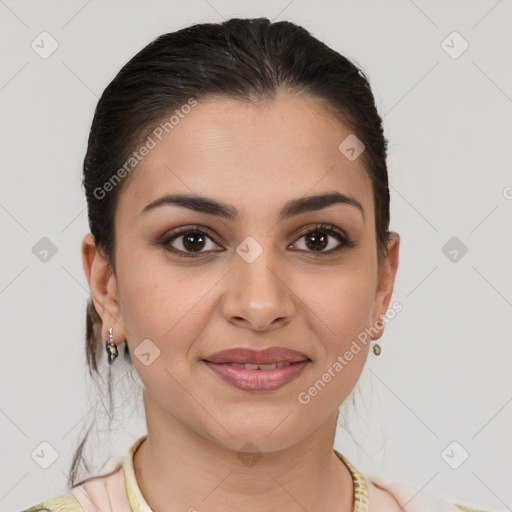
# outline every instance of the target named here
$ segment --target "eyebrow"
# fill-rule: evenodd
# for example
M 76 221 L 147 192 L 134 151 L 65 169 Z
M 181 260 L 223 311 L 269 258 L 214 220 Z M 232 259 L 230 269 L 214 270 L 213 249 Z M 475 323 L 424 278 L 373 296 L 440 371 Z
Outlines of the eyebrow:
M 139 215 L 143 214 L 161 206 L 170 205 L 178 206 L 199 212 L 224 218 L 236 222 L 239 218 L 239 211 L 232 205 L 220 202 L 211 198 L 193 195 L 172 194 L 164 196 L 152 202 L 142 209 Z M 317 211 L 328 207 L 334 204 L 346 204 L 355 207 L 361 212 L 364 223 L 365 216 L 363 207 L 359 201 L 353 197 L 337 192 L 327 193 L 304 197 L 288 201 L 280 211 L 278 218 L 279 223 L 291 217 L 305 213 Z

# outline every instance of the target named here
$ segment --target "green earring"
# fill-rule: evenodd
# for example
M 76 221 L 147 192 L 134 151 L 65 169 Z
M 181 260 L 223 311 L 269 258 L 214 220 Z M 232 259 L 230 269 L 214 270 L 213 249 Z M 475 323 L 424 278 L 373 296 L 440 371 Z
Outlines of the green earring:
M 111 365 L 115 360 L 118 356 L 118 349 L 116 344 L 114 343 L 113 338 L 113 330 L 111 327 L 109 330 L 109 340 L 105 341 L 106 349 L 108 356 L 108 364 Z
M 375 343 L 373 346 L 373 351 L 376 356 L 379 356 L 381 353 L 381 348 L 379 344 Z

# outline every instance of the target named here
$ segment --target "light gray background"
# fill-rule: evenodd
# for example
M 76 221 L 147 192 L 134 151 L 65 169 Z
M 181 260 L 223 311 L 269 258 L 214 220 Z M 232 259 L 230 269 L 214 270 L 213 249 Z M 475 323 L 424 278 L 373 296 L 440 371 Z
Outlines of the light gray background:
M 512 258 L 512 65 L 512 4 L 511 0 L 453 1 L 293 1 L 255 2 L 224 0 L 158 1 L 31 1 L 0 0 L 2 62 L 0 74 L 1 156 L 0 220 L 2 233 L 0 287 L 1 328 L 0 467 L 0 510 L 13 512 L 65 491 L 65 476 L 82 427 L 90 420 L 90 406 L 98 400 L 86 384 L 84 349 L 84 314 L 88 291 L 80 256 L 80 241 L 88 230 L 85 201 L 81 187 L 81 167 L 94 108 L 101 92 L 125 62 L 156 36 L 195 23 L 233 17 L 263 17 L 298 22 L 333 48 L 358 62 L 369 74 L 390 142 L 391 228 L 402 235 L 400 263 L 393 300 L 402 302 L 404 309 L 385 329 L 380 358 L 370 353 L 349 417 L 351 435 L 340 428 L 335 446 L 362 471 L 413 485 L 435 495 L 493 511 L 512 510 L 512 384 L 511 380 Z M 122 455 L 136 438 L 144 433 L 144 422 L 131 418 L 116 428 L 114 454 Z M 48 59 L 42 59 L 30 46 L 42 31 L 48 31 L 60 46 Z M 58 459 L 45 471 L 30 456 L 44 440 L 57 450 Z M 452 469 L 440 455 L 455 440 L 470 454 L 458 469 Z M 469 48 L 455 60 L 440 45 L 455 30 L 469 43 Z M 50 238 L 58 252 L 44 264 L 31 250 L 42 237 Z M 469 251 L 454 263 L 441 250 L 455 236 Z M 448 40 L 455 52 L 461 41 Z M 460 457 L 461 448 L 456 448 L 451 459 Z

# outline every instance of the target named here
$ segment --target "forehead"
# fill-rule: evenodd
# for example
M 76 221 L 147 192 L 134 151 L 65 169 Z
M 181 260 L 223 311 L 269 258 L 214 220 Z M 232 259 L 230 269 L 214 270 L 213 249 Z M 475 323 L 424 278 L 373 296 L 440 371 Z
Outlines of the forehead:
M 159 137 L 150 134 L 154 146 L 136 167 L 121 194 L 118 209 L 125 208 L 135 215 L 147 204 L 160 196 L 175 192 L 205 195 L 238 205 L 242 215 L 247 205 L 247 215 L 262 214 L 262 207 L 278 208 L 289 199 L 322 192 L 336 190 L 356 197 L 364 205 L 368 216 L 373 210 L 371 182 L 366 172 L 361 157 L 351 162 L 339 149 L 339 144 L 351 134 L 350 129 L 332 116 L 327 107 L 318 100 L 280 91 L 273 99 L 252 103 L 218 97 L 198 100 L 197 105 L 187 113 L 175 118 L 176 123 Z M 172 116 L 171 112 L 163 122 Z

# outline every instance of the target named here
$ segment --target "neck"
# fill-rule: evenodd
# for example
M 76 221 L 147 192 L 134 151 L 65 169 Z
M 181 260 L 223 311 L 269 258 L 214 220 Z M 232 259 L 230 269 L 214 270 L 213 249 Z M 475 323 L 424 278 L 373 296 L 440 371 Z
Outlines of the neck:
M 140 489 L 153 512 L 167 512 L 171 510 L 220 512 L 246 510 L 254 512 L 265 512 L 280 509 L 297 511 L 352 512 L 354 505 L 353 481 L 349 470 L 333 452 L 333 446 L 337 413 L 332 416 L 309 437 L 285 449 L 268 453 L 256 453 L 250 458 L 198 434 L 173 418 L 146 406 L 146 416 L 148 436 L 134 455 L 134 469 Z

